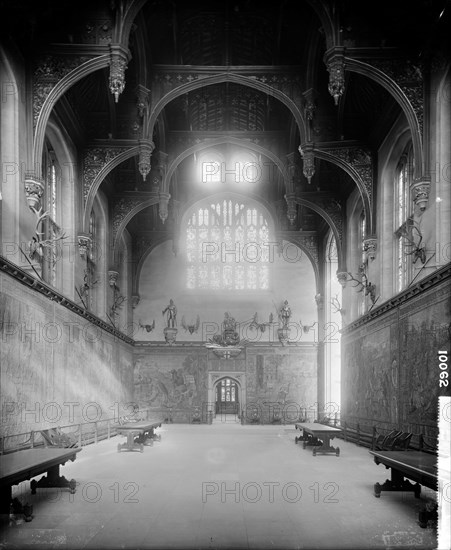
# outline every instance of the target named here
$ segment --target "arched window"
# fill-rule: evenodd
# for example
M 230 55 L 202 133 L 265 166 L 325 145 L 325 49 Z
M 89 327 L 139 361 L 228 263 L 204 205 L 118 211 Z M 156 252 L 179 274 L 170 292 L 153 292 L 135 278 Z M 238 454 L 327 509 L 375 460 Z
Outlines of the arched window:
M 366 211 L 362 210 L 360 215 L 359 222 L 359 235 L 360 267 L 363 271 L 366 261 L 366 259 L 364 243 L 366 238 L 366 221 L 365 212 Z M 365 312 L 365 293 L 362 291 L 360 300 L 358 304 L 358 311 L 359 315 L 363 315 Z
M 186 242 L 187 264 L 186 284 L 188 289 L 239 290 L 269 290 L 269 266 L 271 254 L 270 244 L 270 230 L 267 219 L 256 203 L 238 200 L 223 199 L 205 201 L 188 216 L 186 227 Z
M 411 266 L 410 257 L 406 252 L 406 236 L 409 236 L 411 230 L 410 217 L 411 213 L 410 204 L 410 186 L 412 181 L 413 169 L 413 149 L 412 144 L 409 144 L 402 155 L 396 171 L 394 189 L 395 194 L 394 201 L 394 217 L 395 227 L 394 227 L 396 242 L 395 252 L 396 260 L 396 290 L 399 292 L 406 287 L 411 275 Z
M 43 237 L 46 242 L 44 249 L 44 253 L 42 269 L 44 280 L 56 288 L 58 285 L 58 260 L 61 256 L 61 251 L 62 241 L 57 239 L 61 236 L 60 219 L 60 214 L 59 209 L 61 197 L 60 192 L 61 170 L 55 153 L 49 142 L 46 142 L 43 158 L 44 164 L 45 183 L 44 208 L 48 215 L 44 218 L 41 230 L 43 233 Z
M 92 210 L 90 215 L 89 224 L 89 234 L 91 241 L 91 245 L 88 250 L 85 276 L 84 278 L 87 285 L 87 308 L 92 311 L 95 309 L 95 285 L 97 284 L 96 269 L 96 253 L 98 249 L 97 246 L 97 225 L 95 212 Z

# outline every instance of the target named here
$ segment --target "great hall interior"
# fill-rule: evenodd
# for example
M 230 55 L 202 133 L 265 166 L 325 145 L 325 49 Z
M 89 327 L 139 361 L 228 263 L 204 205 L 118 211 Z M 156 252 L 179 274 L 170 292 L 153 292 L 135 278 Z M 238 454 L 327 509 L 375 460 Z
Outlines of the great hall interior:
M 450 6 L 447 0 L 360 1 L 356 0 L 221 0 L 6 1 L 0 2 L 0 152 L 1 162 L 0 205 L 1 513 L 0 548 L 449 548 L 449 464 L 437 474 L 437 456 L 445 457 L 450 437 L 442 432 L 442 420 L 449 427 L 451 148 Z

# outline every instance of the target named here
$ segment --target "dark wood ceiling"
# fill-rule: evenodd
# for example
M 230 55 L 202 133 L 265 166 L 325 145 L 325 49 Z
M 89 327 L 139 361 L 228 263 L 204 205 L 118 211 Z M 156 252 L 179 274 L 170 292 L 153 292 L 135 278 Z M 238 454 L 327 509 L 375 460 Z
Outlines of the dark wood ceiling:
M 328 91 L 328 74 L 323 58 L 326 47 L 323 29 L 310 1 L 290 0 L 263 2 L 256 0 L 191 1 L 173 0 L 147 1 L 135 22 L 130 41 L 132 56 L 126 72 L 126 89 L 116 104 L 108 88 L 108 70 L 99 70 L 75 84 L 60 101 L 56 109 L 80 150 L 97 140 L 138 140 L 143 134 L 142 120 L 137 116 L 136 89 L 139 84 L 150 86 L 150 82 L 142 82 L 139 64 L 145 57 L 148 74 L 157 65 L 221 66 L 280 66 L 296 73 L 304 84 L 315 85 L 316 114 L 311 126 L 312 140 L 317 143 L 352 139 L 376 152 L 384 136 L 401 112 L 397 103 L 381 86 L 365 77 L 354 73 L 347 74 L 346 90 L 338 109 Z M 153 138 L 156 148 L 172 156 L 189 133 L 200 140 L 221 135 L 233 135 L 254 143 L 265 142 L 273 153 L 286 160 L 286 156 L 295 152 L 296 192 L 313 195 L 321 193 L 343 203 L 356 186 L 342 170 L 324 161 L 316 160 L 316 174 L 310 186 L 302 173 L 302 161 L 297 149 L 300 141 L 293 116 L 285 106 L 269 94 L 233 83 L 223 83 L 204 87 L 177 97 L 167 105 L 159 117 Z M 35 50 L 54 42 L 85 43 L 107 41 L 112 22 L 114 2 L 103 2 L 50 0 L 37 2 L 19 0 L 0 2 L 3 15 L 1 26 L 4 36 L 21 45 L 22 53 L 29 60 Z M 419 56 L 443 38 L 443 25 L 438 25 L 440 15 L 447 3 L 443 0 L 405 0 L 370 3 L 357 0 L 343 0 L 336 4 L 341 11 L 343 40 L 349 46 L 401 47 Z M 152 172 L 145 183 L 138 171 L 137 159 L 133 158 L 117 167 L 102 186 L 102 191 L 114 201 L 123 194 L 150 192 L 155 178 Z M 198 192 L 189 166 L 194 160 L 191 156 L 179 165 L 171 190 L 178 200 L 189 202 Z M 277 175 L 263 181 L 260 188 L 251 190 L 272 204 L 283 200 L 285 191 Z M 129 223 L 128 229 L 134 237 L 141 231 L 150 231 L 162 225 L 155 214 L 157 208 L 151 207 Z M 317 214 L 305 209 L 301 219 L 293 229 L 324 230 L 324 224 Z M 228 145 L 218 148 L 227 152 Z

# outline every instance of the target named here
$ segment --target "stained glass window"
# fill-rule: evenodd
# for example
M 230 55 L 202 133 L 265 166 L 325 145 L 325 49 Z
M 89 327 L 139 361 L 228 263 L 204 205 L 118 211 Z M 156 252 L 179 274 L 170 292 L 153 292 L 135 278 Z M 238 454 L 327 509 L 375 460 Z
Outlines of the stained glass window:
M 267 219 L 257 206 L 230 199 L 224 199 L 219 202 L 207 201 L 189 216 L 186 229 L 187 279 L 187 289 L 264 290 L 269 288 L 269 264 L 271 256 L 270 249 L 270 230 Z
M 228 378 L 221 380 L 220 385 L 220 398 L 221 402 L 236 402 L 237 398 L 237 387 L 235 382 Z

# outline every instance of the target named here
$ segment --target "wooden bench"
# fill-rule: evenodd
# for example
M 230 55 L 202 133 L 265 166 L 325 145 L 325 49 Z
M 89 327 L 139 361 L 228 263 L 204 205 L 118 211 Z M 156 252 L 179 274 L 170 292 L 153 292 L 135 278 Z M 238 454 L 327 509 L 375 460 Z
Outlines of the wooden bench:
M 340 427 L 342 432 L 342 436 L 345 441 L 353 442 L 360 446 L 364 446 L 372 448 L 374 436 L 374 428 L 372 429 L 365 426 L 361 426 L 360 423 L 354 424 L 344 421 L 341 425 L 336 427 Z
M 438 490 L 438 481 L 437 458 L 435 454 L 412 450 L 370 451 L 369 452 L 374 458 L 375 464 L 384 464 L 387 469 L 391 468 L 391 479 L 382 484 L 378 483 L 374 484 L 374 493 L 375 497 L 379 498 L 382 491 L 409 491 L 413 492 L 416 498 L 420 498 L 421 492 L 421 484 L 436 491 Z M 426 527 L 429 519 L 437 520 L 437 507 L 431 510 L 426 508 L 419 512 L 419 523 L 422 528 Z M 413 480 L 415 484 L 411 483 L 408 479 Z
M 406 450 L 409 448 L 410 442 L 414 434 L 410 432 L 405 432 L 398 430 L 391 430 L 388 434 L 384 435 L 382 434 L 377 436 L 372 446 L 372 450 L 381 450 L 379 451 L 388 450 Z
M 40 434 L 42 435 L 45 447 L 69 448 L 73 448 L 78 446 L 78 439 L 75 435 L 68 433 L 63 433 L 60 427 L 50 428 L 51 429 L 40 430 Z

